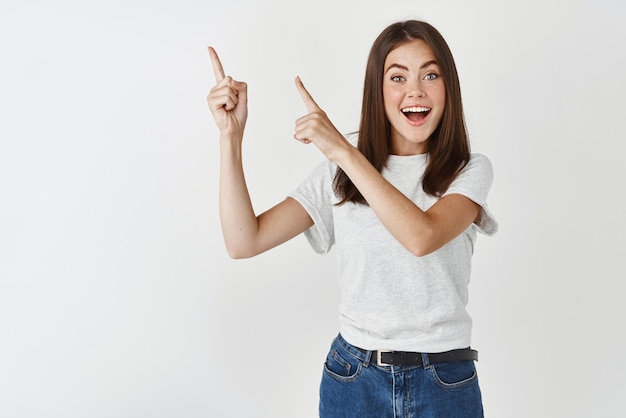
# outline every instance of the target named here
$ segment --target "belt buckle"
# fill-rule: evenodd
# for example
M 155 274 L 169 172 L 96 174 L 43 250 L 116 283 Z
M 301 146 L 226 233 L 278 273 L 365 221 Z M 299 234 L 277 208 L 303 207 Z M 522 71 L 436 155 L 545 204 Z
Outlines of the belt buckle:
M 387 363 L 383 363 L 381 358 L 382 354 L 383 353 L 387 353 L 394 352 L 391 350 L 377 350 L 376 353 L 376 361 L 378 366 L 392 366 L 392 364 Z

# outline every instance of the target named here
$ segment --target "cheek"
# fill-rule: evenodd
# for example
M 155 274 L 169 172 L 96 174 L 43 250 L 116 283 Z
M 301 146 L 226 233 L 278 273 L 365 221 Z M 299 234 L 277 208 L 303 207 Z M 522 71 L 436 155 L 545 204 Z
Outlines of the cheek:
M 436 118 L 434 121 L 435 123 L 435 127 L 439 127 L 441 124 L 443 117 L 443 112 L 444 114 L 443 108 L 441 111 L 437 113 Z
M 443 116 L 444 111 L 446 106 L 446 101 L 445 88 L 441 87 L 432 89 L 429 93 L 434 105 L 436 105 L 437 109 L 436 116 L 436 124 L 439 125 Z
M 383 96 L 384 106 L 387 111 L 391 110 L 396 109 L 399 105 L 403 97 L 401 93 L 393 89 L 385 88 L 383 86 Z
M 434 98 L 439 106 L 443 108 L 445 105 L 446 100 L 445 87 L 442 85 L 435 87 L 431 93 L 433 98 Z

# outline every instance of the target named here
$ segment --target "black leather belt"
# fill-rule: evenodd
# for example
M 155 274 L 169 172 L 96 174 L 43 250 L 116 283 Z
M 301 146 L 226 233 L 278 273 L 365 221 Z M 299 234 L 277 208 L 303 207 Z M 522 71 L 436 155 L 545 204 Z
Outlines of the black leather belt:
M 376 364 L 380 366 L 403 366 L 412 365 L 423 366 L 423 360 L 422 353 L 417 352 L 389 351 L 380 350 L 372 352 L 372 360 L 376 358 Z M 439 363 L 459 361 L 478 361 L 478 352 L 469 348 L 465 349 L 460 349 L 439 353 L 427 353 L 429 363 L 434 364 Z

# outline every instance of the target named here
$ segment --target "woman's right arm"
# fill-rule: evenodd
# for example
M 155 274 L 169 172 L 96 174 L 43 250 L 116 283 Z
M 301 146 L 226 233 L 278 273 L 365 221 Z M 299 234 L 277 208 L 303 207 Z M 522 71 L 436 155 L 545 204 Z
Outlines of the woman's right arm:
M 247 115 L 247 87 L 245 83 L 233 80 L 230 76 L 225 76 L 220 60 L 213 48 L 208 48 L 210 54 L 217 83 L 210 91 L 207 102 L 220 132 L 220 176 L 219 207 L 223 235 L 228 254 L 234 258 L 247 258 L 264 252 L 296 236 L 313 225 L 312 219 L 300 204 L 292 198 L 288 198 L 267 211 L 256 217 L 245 181 L 242 160 L 242 143 Z

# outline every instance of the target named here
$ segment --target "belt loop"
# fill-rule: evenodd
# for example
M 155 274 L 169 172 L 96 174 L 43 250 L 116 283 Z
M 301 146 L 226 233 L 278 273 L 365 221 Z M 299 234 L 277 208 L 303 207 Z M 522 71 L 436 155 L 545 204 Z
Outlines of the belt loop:
M 430 367 L 430 362 L 429 355 L 426 353 L 421 353 L 423 365 L 423 368 L 426 369 Z
M 365 357 L 363 364 L 364 367 L 368 367 L 371 362 L 374 361 L 375 361 L 375 351 L 370 350 L 366 350 Z

